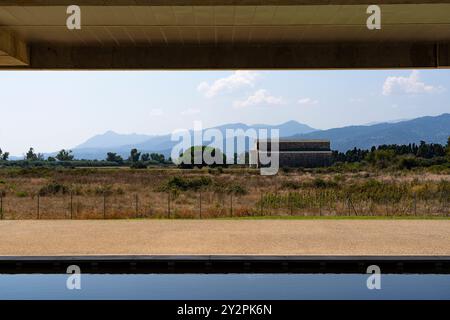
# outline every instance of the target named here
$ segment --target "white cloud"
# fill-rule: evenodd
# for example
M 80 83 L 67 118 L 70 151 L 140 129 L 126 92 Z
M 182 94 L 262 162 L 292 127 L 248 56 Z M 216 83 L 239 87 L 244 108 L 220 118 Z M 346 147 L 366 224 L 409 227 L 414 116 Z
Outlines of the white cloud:
M 315 105 L 319 103 L 319 101 L 315 99 L 307 98 L 302 98 L 297 101 L 298 104 L 305 105 Z
M 387 96 L 394 94 L 412 94 L 433 93 L 438 92 L 443 90 L 443 86 L 434 86 L 426 84 L 420 81 L 419 71 L 413 70 L 408 77 L 397 76 L 391 76 L 387 77 L 383 85 L 383 89 L 382 93 Z
M 253 94 L 251 95 L 246 99 L 244 100 L 235 101 L 233 104 L 234 107 L 239 108 L 260 105 L 279 105 L 284 104 L 284 100 L 280 97 L 276 97 L 269 94 L 266 90 L 262 89 L 258 90 Z
M 211 84 L 207 82 L 201 82 L 197 89 L 204 94 L 206 98 L 211 98 L 222 92 L 229 92 L 233 91 L 242 87 L 248 86 L 253 87 L 256 80 L 259 76 L 258 72 L 248 71 L 235 71 L 233 74 L 227 77 L 219 79 L 215 81 Z
M 200 109 L 193 108 L 189 108 L 181 112 L 182 115 L 190 115 L 200 113 Z
M 152 117 L 155 117 L 163 115 L 163 110 L 158 108 L 154 109 L 152 109 L 149 114 L 151 118 Z

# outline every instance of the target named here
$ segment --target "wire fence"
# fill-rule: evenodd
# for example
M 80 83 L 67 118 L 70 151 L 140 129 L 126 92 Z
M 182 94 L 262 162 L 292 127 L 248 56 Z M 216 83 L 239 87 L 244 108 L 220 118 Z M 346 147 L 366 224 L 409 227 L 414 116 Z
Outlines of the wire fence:
M 144 194 L 104 195 L 76 195 L 72 194 L 57 196 L 6 197 L 0 195 L 0 219 L 132 219 L 153 218 L 160 219 L 167 218 L 172 219 L 177 218 L 194 219 L 270 216 L 405 216 L 450 217 L 450 201 L 448 197 L 424 198 L 416 196 L 397 199 L 383 199 L 367 197 L 351 194 L 343 196 L 329 191 L 316 191 L 306 190 L 302 192 L 255 192 L 244 195 L 210 192 L 155 192 Z

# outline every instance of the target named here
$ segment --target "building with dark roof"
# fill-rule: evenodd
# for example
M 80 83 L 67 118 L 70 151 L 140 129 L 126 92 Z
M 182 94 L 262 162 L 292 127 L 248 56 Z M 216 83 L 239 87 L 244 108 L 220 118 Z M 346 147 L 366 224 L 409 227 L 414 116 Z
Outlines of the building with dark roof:
M 265 166 L 261 158 L 264 153 L 269 157 L 275 152 L 279 153 L 279 167 L 303 167 L 307 168 L 327 166 L 331 165 L 332 161 L 332 152 L 330 148 L 330 141 L 326 140 L 307 140 L 285 139 L 280 139 L 278 145 L 278 151 L 274 150 L 272 153 L 270 140 L 257 140 L 255 143 L 255 147 L 252 153 L 252 163 L 257 165 L 258 167 Z

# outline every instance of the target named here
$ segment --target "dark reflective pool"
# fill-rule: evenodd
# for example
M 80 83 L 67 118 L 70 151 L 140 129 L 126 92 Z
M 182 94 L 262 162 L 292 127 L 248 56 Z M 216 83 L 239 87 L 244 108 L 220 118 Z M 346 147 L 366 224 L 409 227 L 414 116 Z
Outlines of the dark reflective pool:
M 66 283 L 69 275 L 59 274 L 1 274 L 0 279 L 0 299 L 109 299 L 182 300 L 186 299 L 203 300 L 223 299 L 244 300 L 254 299 L 269 300 L 326 299 L 433 299 L 450 299 L 450 275 L 424 274 L 393 274 L 381 275 L 381 290 L 368 290 L 367 285 L 367 279 L 370 275 L 360 274 L 82 274 L 80 280 L 81 290 L 68 290 Z

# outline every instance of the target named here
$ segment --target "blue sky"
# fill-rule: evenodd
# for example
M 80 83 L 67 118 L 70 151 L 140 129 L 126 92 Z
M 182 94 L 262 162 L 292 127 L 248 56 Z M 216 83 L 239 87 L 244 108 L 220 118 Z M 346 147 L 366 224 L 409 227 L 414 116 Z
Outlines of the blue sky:
M 72 148 L 92 136 L 110 130 L 122 133 L 164 134 L 182 128 L 192 128 L 194 120 L 201 120 L 206 127 L 233 122 L 278 124 L 290 120 L 296 120 L 319 129 L 411 118 L 427 115 L 436 115 L 450 111 L 450 70 L 387 70 L 281 71 L 130 71 L 78 72 L 74 71 L 44 72 L 9 71 L 0 73 L 0 147 L 14 155 L 21 155 L 32 145 L 38 152 L 49 152 L 65 148 Z

